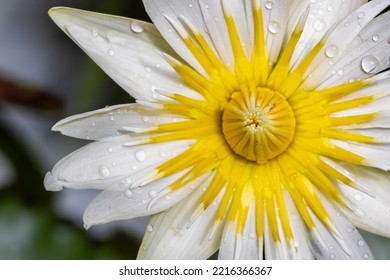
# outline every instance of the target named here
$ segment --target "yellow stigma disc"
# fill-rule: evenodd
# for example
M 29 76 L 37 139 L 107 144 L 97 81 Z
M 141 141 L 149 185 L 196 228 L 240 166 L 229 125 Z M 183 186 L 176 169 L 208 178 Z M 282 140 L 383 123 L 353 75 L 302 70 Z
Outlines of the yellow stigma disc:
M 259 163 L 264 163 L 274 158 L 284 152 L 288 147 L 293 139 L 295 131 L 295 118 L 292 109 L 284 97 L 278 93 L 267 88 L 260 87 L 253 90 L 244 87 L 239 91 L 235 92 L 231 95 L 230 99 L 224 107 L 222 117 L 222 131 L 227 143 L 235 153 L 251 161 L 255 161 Z

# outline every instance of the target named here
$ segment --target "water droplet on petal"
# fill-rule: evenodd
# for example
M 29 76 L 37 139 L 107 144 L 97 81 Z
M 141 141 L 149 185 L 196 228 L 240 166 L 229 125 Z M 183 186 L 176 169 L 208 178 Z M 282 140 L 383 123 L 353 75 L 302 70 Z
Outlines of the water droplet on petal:
M 160 151 L 159 154 L 160 157 L 165 157 L 166 155 L 165 151 Z
M 269 32 L 273 34 L 277 34 L 280 31 L 281 27 L 279 23 L 280 22 L 274 21 L 276 20 L 271 20 L 269 24 L 268 23 L 268 28 Z
M 109 57 L 110 56 L 114 56 L 115 53 L 113 49 L 109 49 L 108 52 Z
M 357 16 L 358 19 L 362 19 L 365 15 L 365 13 L 363 12 L 359 12 Z
M 153 230 L 153 226 L 150 224 L 148 224 L 146 229 L 148 232 L 152 232 Z
M 317 11 L 317 12 L 319 15 L 323 15 L 324 14 L 324 10 L 321 8 L 320 7 Z
M 150 117 L 148 116 L 143 116 L 142 119 L 143 122 L 148 122 L 150 119 Z
M 327 47 L 326 46 L 325 52 L 326 56 L 330 58 L 333 58 L 337 56 L 338 55 L 338 51 L 339 51 L 337 46 L 332 44 Z
M 154 190 L 150 190 L 148 194 L 150 198 L 153 198 L 157 196 L 158 192 Z
M 112 115 L 110 118 L 110 121 L 114 121 L 115 119 L 114 115 L 113 117 Z
M 96 38 L 98 36 L 98 32 L 94 29 L 91 34 L 93 38 Z
M 94 127 L 96 126 L 96 123 L 92 122 L 94 123 L 91 123 L 91 126 Z
M 252 232 L 249 234 L 249 238 L 253 240 L 254 239 L 256 238 L 256 234 Z
M 339 69 L 338 71 L 337 69 L 337 74 L 341 76 L 344 75 L 344 70 L 343 69 Z
M 357 193 L 354 195 L 355 200 L 357 201 L 361 201 L 363 199 L 362 195 L 361 195 Z
M 344 25 L 347 29 L 349 27 L 351 23 L 349 22 L 345 22 Z
M 365 246 L 365 242 L 362 240 L 358 240 L 357 244 L 360 248 L 361 247 Z
M 376 42 L 379 41 L 380 37 L 378 34 L 376 34 L 372 36 L 372 41 Z
M 124 193 L 125 197 L 130 198 L 134 195 L 133 194 L 131 190 L 129 189 L 127 189 Z
M 205 9 L 208 9 L 210 7 L 208 6 L 210 5 L 206 4 L 204 5 Z
M 330 4 L 327 8 L 327 9 L 329 12 L 333 10 L 333 6 L 331 5 Z
M 190 7 L 188 8 L 193 8 L 193 4 L 190 3 L 188 6 Z
M 108 167 L 104 165 L 100 165 L 99 168 L 99 174 L 104 178 L 108 178 L 111 174 L 110 169 Z
M 369 74 L 370 73 L 374 73 L 377 69 L 379 65 L 379 61 L 376 57 L 371 55 L 368 55 L 364 57 L 361 62 L 361 67 L 363 71 Z
M 132 183 L 132 179 L 130 177 L 126 177 L 128 178 L 125 178 L 125 182 L 127 185 L 131 185 Z
M 318 19 L 313 22 L 313 29 L 318 32 L 320 32 L 324 30 L 326 26 L 326 25 L 325 21 L 321 19 Z
M 144 28 L 138 23 L 134 21 L 133 23 L 132 21 L 130 28 L 131 26 L 131 30 L 135 33 L 140 33 L 144 31 Z
M 267 1 L 265 4 L 265 8 L 269 10 L 271 10 L 273 7 L 273 2 L 271 1 Z
M 135 157 L 137 161 L 142 162 L 146 160 L 146 153 L 144 151 L 140 150 L 141 151 L 137 151 L 135 154 Z
M 363 256 L 364 259 L 368 259 L 369 257 L 370 256 L 366 253 L 364 253 Z
M 145 66 L 145 71 L 150 73 L 152 70 L 148 65 L 146 68 Z

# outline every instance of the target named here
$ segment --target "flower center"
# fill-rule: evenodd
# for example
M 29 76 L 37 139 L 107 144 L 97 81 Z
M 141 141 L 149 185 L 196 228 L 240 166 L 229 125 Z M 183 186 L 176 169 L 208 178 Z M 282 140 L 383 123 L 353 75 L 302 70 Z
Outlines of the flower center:
M 292 109 L 284 97 L 277 92 L 267 88 L 259 87 L 253 90 L 243 87 L 240 91 L 234 92 L 223 109 L 222 118 L 222 129 L 225 140 L 233 151 L 237 154 L 249 160 L 262 164 L 274 158 L 284 152 L 293 140 L 295 131 L 295 118 Z

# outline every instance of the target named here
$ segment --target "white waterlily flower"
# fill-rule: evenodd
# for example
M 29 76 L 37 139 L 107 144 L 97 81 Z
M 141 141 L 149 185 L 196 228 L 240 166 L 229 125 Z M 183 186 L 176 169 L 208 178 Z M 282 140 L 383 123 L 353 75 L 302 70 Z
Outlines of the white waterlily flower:
M 390 12 L 380 13 L 390 4 L 389 0 L 304 1 L 300 0 L 143 0 L 145 8 L 155 25 L 131 19 L 66 8 L 52 8 L 48 14 L 105 72 L 136 99 L 137 103 L 114 106 L 70 117 L 57 123 L 53 129 L 66 135 L 95 141 L 62 159 L 45 178 L 46 190 L 58 191 L 64 188 L 95 188 L 103 190 L 85 211 L 84 220 L 86 227 L 115 220 L 152 215 L 138 257 L 142 259 L 207 259 L 219 249 L 219 259 L 371 259 L 372 253 L 354 226 L 390 238 L 390 74 L 388 70 L 390 53 Z

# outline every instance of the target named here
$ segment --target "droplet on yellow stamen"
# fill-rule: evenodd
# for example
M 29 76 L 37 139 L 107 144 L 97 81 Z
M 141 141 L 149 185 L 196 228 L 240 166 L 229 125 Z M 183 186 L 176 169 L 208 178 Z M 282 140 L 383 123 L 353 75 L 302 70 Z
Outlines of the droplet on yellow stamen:
M 282 153 L 287 149 L 294 137 L 296 124 L 294 115 L 290 106 L 283 96 L 278 93 L 267 88 L 260 87 L 253 90 L 243 87 L 240 91 L 234 92 L 231 96 L 230 100 L 225 104 L 222 115 L 222 130 L 226 141 L 232 150 L 237 154 L 249 160 L 264 163 L 274 158 Z

